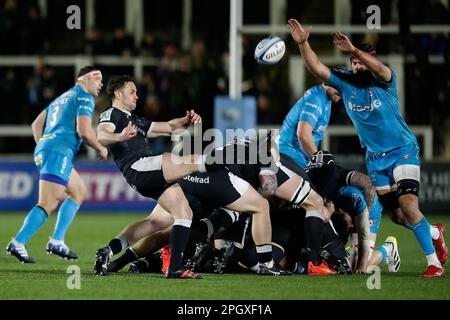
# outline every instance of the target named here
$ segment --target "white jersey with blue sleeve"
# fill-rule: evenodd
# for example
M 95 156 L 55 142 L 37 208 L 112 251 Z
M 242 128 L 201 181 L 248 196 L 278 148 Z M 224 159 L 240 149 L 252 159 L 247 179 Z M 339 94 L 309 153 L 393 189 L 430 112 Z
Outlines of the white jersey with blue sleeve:
M 392 78 L 390 82 L 386 82 L 376 78 L 373 74 L 370 80 L 363 84 L 357 82 L 358 76 L 348 70 L 338 69 L 331 69 L 330 77 L 328 84 L 338 90 L 345 106 L 346 110 L 354 125 L 361 142 L 362 147 L 366 147 L 369 152 L 386 152 L 416 142 L 416 138 L 407 125 L 399 111 L 395 72 L 392 70 Z
M 82 89 L 80 86 L 77 85 L 64 93 L 53 101 L 50 104 L 46 109 L 47 113 L 44 132 L 37 145 L 35 150 L 35 154 L 40 151 L 50 151 L 61 154 L 73 159 L 78 151 L 80 146 L 83 142 L 77 131 L 77 117 L 82 116 L 87 116 L 92 118 L 95 107 L 93 96 Z
M 297 134 L 297 126 L 300 121 L 307 121 L 313 128 L 312 133 L 316 146 L 318 147 L 327 128 L 330 119 L 331 109 L 331 101 L 328 97 L 322 85 L 317 85 L 306 91 L 302 98 L 293 106 L 286 117 L 280 130 L 279 151 L 287 155 L 297 162 L 301 168 L 305 168 L 308 162 L 310 157 L 302 148 L 299 142 L 299 138 Z

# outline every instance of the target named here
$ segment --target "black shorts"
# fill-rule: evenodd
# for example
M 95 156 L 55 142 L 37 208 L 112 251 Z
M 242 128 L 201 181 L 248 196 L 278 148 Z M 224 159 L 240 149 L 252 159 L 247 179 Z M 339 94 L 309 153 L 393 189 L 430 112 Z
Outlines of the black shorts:
M 188 175 L 177 181 L 185 193 L 196 198 L 206 205 L 214 208 L 223 207 L 237 200 L 247 191 L 250 186 L 250 184 L 227 170 L 222 170 L 209 173 L 200 173 Z
M 280 160 L 281 164 L 301 177 L 305 180 L 309 182 L 310 182 L 310 179 L 306 172 L 290 157 L 286 154 L 280 153 Z
M 162 170 L 162 155 L 156 155 L 158 156 L 145 157 L 135 161 L 127 171 L 125 177 L 129 185 L 143 196 L 156 199 L 171 185 L 165 181 Z

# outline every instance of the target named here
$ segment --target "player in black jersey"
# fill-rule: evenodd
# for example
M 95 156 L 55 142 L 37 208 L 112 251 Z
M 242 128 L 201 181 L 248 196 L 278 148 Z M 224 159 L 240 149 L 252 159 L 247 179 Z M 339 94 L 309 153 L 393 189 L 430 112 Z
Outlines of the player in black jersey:
M 206 163 L 206 156 L 191 155 L 180 157 L 170 153 L 158 154 L 153 153 L 148 143 L 148 138 L 172 134 L 176 130 L 187 128 L 192 123 L 201 123 L 201 117 L 192 110 L 187 112 L 184 117 L 171 120 L 167 122 L 153 122 L 145 118 L 137 116 L 132 113 L 135 109 L 138 97 L 136 87 L 133 80 L 130 76 L 124 75 L 122 76 L 111 76 L 107 86 L 107 93 L 112 101 L 112 107 L 101 114 L 97 130 L 98 140 L 113 154 L 114 160 L 126 179 L 128 184 L 144 196 L 158 199 L 158 204 L 171 213 L 175 220 L 171 235 L 172 249 L 171 264 L 166 277 L 171 278 L 198 278 L 198 275 L 185 271 L 182 264 L 182 255 L 188 239 L 192 216 L 192 212 L 181 188 L 175 183 L 177 179 L 196 171 L 205 172 L 213 168 Z M 97 275 L 102 275 L 106 272 L 109 259 L 116 249 L 127 245 L 118 239 L 113 245 L 98 250 L 96 258 L 95 271 Z
M 313 154 L 307 166 L 307 173 L 316 191 L 324 198 L 333 202 L 336 207 L 339 207 L 340 200 L 338 196 L 340 190 L 348 186 L 353 186 L 362 190 L 368 208 L 362 213 L 353 217 L 358 235 L 359 251 L 358 258 L 358 262 L 355 273 L 365 273 L 368 266 L 370 250 L 370 229 L 369 214 L 375 198 L 375 189 L 372 185 L 369 177 L 366 175 L 357 171 L 347 169 L 335 164 L 335 159 L 333 155 L 327 151 L 320 150 Z

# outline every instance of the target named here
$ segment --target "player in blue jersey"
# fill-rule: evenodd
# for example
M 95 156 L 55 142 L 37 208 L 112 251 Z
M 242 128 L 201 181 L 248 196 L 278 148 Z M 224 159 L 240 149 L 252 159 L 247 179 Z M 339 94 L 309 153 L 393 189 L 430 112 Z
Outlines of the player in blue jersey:
M 341 100 L 337 90 L 325 84 L 314 86 L 305 92 L 303 96 L 291 109 L 286 117 L 280 130 L 279 150 L 281 157 L 290 157 L 304 170 L 312 154 L 318 151 L 318 147 L 327 128 L 330 118 L 332 103 L 337 103 Z
M 65 235 L 79 208 L 83 201 L 86 192 L 86 188 L 77 172 L 73 167 L 72 161 L 83 141 L 96 151 L 101 160 L 107 160 L 108 150 L 98 142 L 92 126 L 92 118 L 95 106 L 94 97 L 98 95 L 102 87 L 102 74 L 98 69 L 92 66 L 85 66 L 78 73 L 75 86 L 57 98 L 45 109 L 39 114 L 32 124 L 33 135 L 37 144 L 34 153 L 35 162 L 40 174 L 39 179 L 39 197 L 38 202 L 28 213 L 20 230 L 8 244 L 6 249 L 8 253 L 15 256 L 23 263 L 34 263 L 35 261 L 29 256 L 25 247 L 30 238 L 37 232 L 56 208 L 60 200 L 66 197 L 59 209 L 54 232 L 47 244 L 47 252 L 55 254 L 67 259 L 78 259 L 77 254 L 70 250 L 64 241 Z
M 376 59 L 374 49 L 368 46 L 355 47 L 343 33 L 337 32 L 333 34 L 334 42 L 339 50 L 352 55 L 351 59 L 352 71 L 331 69 L 322 63 L 310 46 L 308 42 L 311 26 L 305 31 L 297 20 L 291 18 L 288 22 L 288 28 L 294 40 L 298 45 L 306 65 L 310 72 L 320 79 L 338 90 L 343 101 L 346 110 L 354 125 L 363 147 L 367 148 L 366 157 L 366 165 L 373 184 L 377 189 L 378 196 L 384 208 L 391 210 L 395 221 L 413 231 L 426 257 L 428 266 L 422 277 L 442 277 L 446 273 L 441 265 L 447 261 L 448 251 L 444 241 L 445 229 L 443 225 L 431 226 L 421 212 L 419 208 L 418 196 L 420 180 L 420 169 L 419 148 L 415 137 L 405 122 L 399 111 L 395 72 Z

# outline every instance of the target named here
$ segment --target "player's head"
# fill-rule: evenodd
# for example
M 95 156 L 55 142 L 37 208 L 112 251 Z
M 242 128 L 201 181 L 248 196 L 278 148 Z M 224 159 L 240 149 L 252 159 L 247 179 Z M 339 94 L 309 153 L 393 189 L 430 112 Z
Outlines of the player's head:
M 352 70 L 354 74 L 355 74 L 359 73 L 363 71 L 367 71 L 366 65 L 365 67 L 358 58 L 354 56 L 351 56 L 350 58 Z M 356 48 L 373 56 L 376 56 L 376 51 L 374 47 L 370 45 L 366 44 L 360 44 L 356 46 Z
M 321 150 L 319 150 L 313 154 L 310 160 L 307 165 L 307 169 L 311 170 L 312 169 L 320 168 L 328 166 L 333 166 L 335 163 L 335 159 L 334 155 L 327 151 Z
M 94 96 L 98 96 L 103 86 L 102 79 L 102 75 L 101 71 L 97 68 L 93 66 L 85 66 L 78 71 L 76 83 L 82 87 L 86 91 Z
M 125 108 L 131 112 L 135 110 L 138 98 L 137 93 L 137 89 L 134 80 L 131 76 L 127 75 L 114 75 L 109 79 L 106 90 L 108 95 L 111 99 L 112 103 Z
M 330 86 L 323 84 L 324 89 L 329 99 L 334 103 L 338 103 L 341 101 L 341 97 L 338 90 Z

